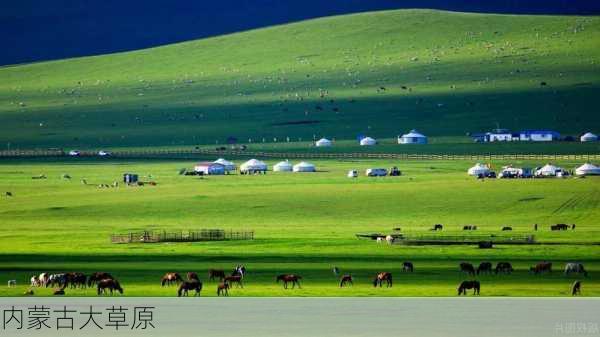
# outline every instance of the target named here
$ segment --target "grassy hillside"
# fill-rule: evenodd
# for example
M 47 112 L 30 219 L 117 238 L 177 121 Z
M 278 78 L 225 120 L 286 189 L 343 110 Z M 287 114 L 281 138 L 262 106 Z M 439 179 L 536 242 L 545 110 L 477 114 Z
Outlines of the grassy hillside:
M 577 134 L 590 130 L 600 131 L 600 118 L 595 104 L 600 86 L 600 17 L 516 16 L 454 13 L 428 10 L 401 10 L 325 18 L 133 52 L 0 68 L 0 145 L 13 147 L 82 147 L 215 144 L 233 135 L 243 142 L 286 137 L 305 140 L 321 135 L 338 139 L 354 139 L 357 133 L 389 138 L 415 127 L 432 136 L 464 136 L 466 132 L 487 130 L 498 125 L 508 128 L 552 128 L 567 134 Z
M 176 175 L 179 168 L 192 166 L 192 162 L 113 162 L 103 165 L 93 162 L 13 162 L 0 164 L 0 191 L 12 191 L 13 198 L 0 197 L 0 282 L 17 279 L 19 288 L 0 288 L 0 296 L 23 294 L 31 274 L 46 271 L 109 271 L 121 280 L 127 295 L 175 296 L 175 288 L 160 288 L 159 279 L 167 271 L 197 271 L 205 282 L 208 268 L 230 268 L 243 262 L 249 270 L 245 289 L 233 289 L 232 296 L 455 296 L 457 283 L 467 277 L 457 272 L 459 262 L 510 261 L 517 270 L 514 275 L 480 276 L 483 295 L 566 296 L 575 277 L 565 277 L 560 270 L 566 261 L 581 261 L 591 273 L 584 281 L 583 295 L 600 296 L 600 245 L 574 245 L 575 242 L 599 242 L 598 218 L 600 214 L 600 178 L 576 179 L 488 180 L 481 182 L 465 174 L 473 162 L 427 161 L 314 161 L 321 173 L 270 173 L 266 175 L 193 177 Z M 461 229 L 463 224 L 476 224 L 480 229 L 475 234 L 501 234 L 502 226 L 513 226 L 512 236 L 534 234 L 538 241 L 571 243 L 563 245 L 507 245 L 485 250 L 472 246 L 389 246 L 355 238 L 357 232 L 389 232 L 396 226 L 409 235 L 466 235 Z M 175 231 L 201 228 L 254 229 L 254 241 L 143 244 L 110 244 L 109 234 L 149 229 Z M 347 179 L 346 170 L 377 166 L 388 167 L 399 164 L 405 175 L 401 177 Z M 156 180 L 157 186 L 107 188 L 99 189 L 96 184 L 117 181 L 123 172 L 138 172 L 144 180 Z M 304 275 L 304 290 L 286 291 L 274 282 L 274 276 L 288 271 Z M 384 269 L 394 273 L 395 286 L 391 289 L 374 289 L 370 283 L 372 275 Z M 352 273 L 357 281 L 352 289 L 339 289 L 331 266 L 339 266 L 344 273 Z M 536 276 L 528 273 L 529 266 L 543 260 L 554 261 L 556 271 L 552 275 Z M 577 230 L 550 232 L 548 225 L 562 223 L 577 223 Z M 413 261 L 416 269 L 414 275 L 399 272 L 403 261 Z M 68 295 L 94 295 L 94 290 L 68 290 Z M 429 229 L 434 223 L 444 223 L 444 231 L 432 233 Z M 205 295 L 214 295 L 215 283 L 206 285 Z M 51 289 L 35 289 L 37 295 L 51 295 Z M 572 169 L 578 162 L 559 162 L 561 166 Z M 49 179 L 30 179 L 44 173 Z M 538 232 L 533 231 L 533 223 L 541 224 Z M 67 172 L 72 180 L 60 178 Z M 533 166 L 540 163 L 512 163 Z M 80 184 L 85 177 L 90 185 Z M 506 163 L 494 162 L 496 168 Z

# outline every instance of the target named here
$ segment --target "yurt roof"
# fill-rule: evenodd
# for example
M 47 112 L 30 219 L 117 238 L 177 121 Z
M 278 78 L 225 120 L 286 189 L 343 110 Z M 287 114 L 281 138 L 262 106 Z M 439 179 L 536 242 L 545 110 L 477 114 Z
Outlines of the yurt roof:
M 402 135 L 402 137 L 419 138 L 426 138 L 426 136 L 420 133 L 413 129 L 409 133 Z

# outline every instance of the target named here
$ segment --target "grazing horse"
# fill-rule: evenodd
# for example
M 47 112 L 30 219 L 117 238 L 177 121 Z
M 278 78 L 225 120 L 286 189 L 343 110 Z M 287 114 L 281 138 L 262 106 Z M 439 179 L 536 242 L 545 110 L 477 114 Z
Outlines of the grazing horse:
M 275 282 L 279 283 L 279 281 L 283 281 L 283 285 L 284 289 L 288 289 L 288 283 L 292 282 L 292 290 L 297 284 L 300 289 L 301 287 L 299 280 L 303 278 L 302 277 L 298 275 L 292 274 L 281 274 L 283 275 L 278 275 Z
M 114 278 L 111 274 L 104 272 L 95 272 L 89 276 L 87 283 L 88 287 L 90 287 L 98 282 L 102 280 L 109 279 L 114 279 Z
M 388 272 L 381 272 L 376 275 L 376 276 L 373 282 L 373 286 L 375 287 L 380 286 L 381 288 L 384 281 L 386 282 L 386 287 L 392 287 L 393 284 L 392 279 L 392 274 Z
M 70 286 L 71 288 L 75 288 L 79 287 L 84 288 L 86 285 L 86 275 L 80 272 L 71 272 L 66 274 L 67 282 Z
M 195 280 L 199 281 L 199 277 L 197 273 L 193 272 L 188 272 L 186 276 L 187 276 L 187 280 L 190 281 Z
M 412 262 L 406 261 L 404 262 L 403 263 L 403 271 L 408 272 L 413 272 L 414 270 L 414 266 Z
M 34 275 L 30 279 L 30 287 L 39 287 L 40 285 L 40 283 L 38 277 Z
M 464 227 L 463 225 L 463 230 L 477 230 L 477 226 L 473 225 L 465 225 Z
M 10 280 L 8 280 L 7 285 L 9 288 L 14 287 L 18 286 L 17 285 L 17 281 L 14 279 Z
M 387 235 L 385 238 L 386 242 L 391 245 L 392 244 L 393 244 L 395 240 L 394 237 L 390 236 L 392 235 Z
M 502 231 L 512 231 L 512 227 L 506 226 L 502 228 Z
M 472 275 L 474 276 L 476 272 L 474 266 L 470 263 L 463 262 L 459 265 L 461 273 L 462 272 L 465 272 L 470 275 Z
M 471 281 L 463 281 L 460 285 L 458 289 L 458 295 L 467 295 L 467 289 L 474 289 L 473 295 L 479 295 L 480 293 L 480 282 L 475 280 Z
M 222 282 L 218 284 L 217 289 L 217 295 L 220 296 L 229 296 L 228 290 L 230 287 L 230 285 L 226 282 Z
M 49 274 L 47 273 L 41 273 L 38 278 L 39 286 L 46 286 L 47 282 L 48 284 Z
M 346 286 L 344 285 L 348 284 L 352 286 L 353 286 L 353 277 L 349 274 L 345 275 L 343 275 L 340 280 L 340 288 Z
M 550 225 L 552 226 L 550 227 L 552 231 L 558 231 L 567 230 L 569 229 L 569 225 L 565 224 L 558 224 L 554 225 Z
M 59 274 L 51 274 L 48 279 L 48 282 L 46 283 L 46 287 L 53 286 L 55 286 L 66 287 L 67 281 L 68 283 L 67 274 L 65 273 L 61 273 Z
M 572 296 L 581 295 L 581 281 L 577 280 L 572 285 Z
M 477 276 L 478 275 L 481 273 L 486 273 L 491 274 L 492 270 L 492 263 L 490 262 L 481 262 L 476 271 Z
M 443 230 L 443 225 L 441 224 L 435 224 L 433 228 L 432 229 L 433 231 L 442 230 Z
M 123 294 L 123 290 L 118 281 L 114 279 L 104 279 L 99 281 L 98 280 L 97 289 L 97 294 L 100 295 L 106 294 L 106 289 L 110 290 L 110 294 L 113 295 L 113 291 L 115 290 L 122 294 Z
M 241 275 L 230 275 L 232 276 L 227 276 L 223 278 L 223 282 L 229 283 L 230 285 L 234 283 L 239 287 L 243 288 L 242 277 Z
M 233 276 L 241 276 L 241 278 L 243 278 L 246 272 L 246 270 L 245 266 L 241 265 L 237 265 L 234 269 L 231 274 Z
M 208 271 L 208 276 L 209 280 L 214 280 L 215 278 L 219 278 L 220 282 L 225 276 L 224 270 L 210 269 Z
M 583 274 L 587 278 L 588 274 L 584 267 L 582 263 L 578 263 L 570 262 L 565 265 L 564 274 L 568 276 L 568 275 L 572 273 L 579 274 Z
M 165 286 L 165 283 L 168 287 L 174 283 L 178 284 L 182 282 L 183 282 L 183 280 L 179 274 L 171 272 L 167 272 L 161 279 L 161 286 Z
M 188 291 L 191 290 L 195 290 L 195 292 L 194 296 L 200 296 L 200 293 L 202 289 L 202 282 L 196 279 L 188 281 L 183 281 L 180 285 L 178 291 L 178 297 L 184 296 L 188 296 Z
M 514 270 L 509 262 L 498 262 L 495 269 L 495 274 L 501 273 L 510 274 Z
M 541 262 L 530 268 L 530 272 L 532 272 L 537 275 L 545 272 L 552 272 L 552 263 L 550 262 Z

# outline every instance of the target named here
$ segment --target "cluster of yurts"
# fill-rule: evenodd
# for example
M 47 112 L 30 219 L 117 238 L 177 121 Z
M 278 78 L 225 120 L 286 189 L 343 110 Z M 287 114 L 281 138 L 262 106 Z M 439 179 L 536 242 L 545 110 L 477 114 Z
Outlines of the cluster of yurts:
M 427 144 L 428 141 L 426 136 L 422 134 L 415 130 L 412 130 L 408 133 L 398 137 L 398 144 Z M 365 136 L 367 137 L 360 137 L 359 144 L 362 146 L 372 146 L 377 145 L 377 140 L 371 137 Z M 320 147 L 327 147 L 332 146 L 332 141 L 326 138 L 322 138 L 315 142 L 315 146 Z
M 531 175 L 538 177 L 563 177 L 568 175 L 568 171 L 560 167 L 550 164 L 531 170 Z M 600 167 L 589 163 L 585 163 L 575 169 L 575 175 L 580 176 L 600 175 Z M 468 169 L 468 175 L 475 176 L 486 175 L 492 171 L 490 165 L 486 165 L 479 163 Z M 517 168 L 510 166 L 504 166 L 501 173 L 507 172 L 512 173 L 512 176 L 522 176 L 525 169 L 521 168 Z

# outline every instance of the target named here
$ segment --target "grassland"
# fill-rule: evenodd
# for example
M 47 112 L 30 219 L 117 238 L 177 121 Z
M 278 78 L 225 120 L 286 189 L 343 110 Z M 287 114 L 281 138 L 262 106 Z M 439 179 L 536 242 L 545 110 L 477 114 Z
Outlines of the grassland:
M 215 284 L 206 282 L 207 268 L 230 268 L 240 262 L 249 268 L 245 289 L 233 289 L 232 296 L 454 296 L 458 283 L 467 277 L 457 272 L 459 262 L 510 261 L 517 270 L 512 276 L 479 276 L 484 296 L 567 296 L 573 277 L 565 277 L 560 270 L 566 261 L 582 261 L 590 271 L 590 277 L 584 280 L 583 294 L 587 296 L 600 296 L 600 245 L 574 245 L 578 242 L 599 242 L 600 179 L 490 180 L 479 182 L 464 173 L 472 163 L 456 161 L 315 161 L 320 172 L 304 174 L 280 174 L 271 172 L 264 176 L 211 176 L 203 179 L 177 175 L 179 168 L 192 166 L 193 162 L 169 161 L 108 161 L 75 159 L 65 161 L 3 161 L 0 165 L 0 191 L 11 191 L 14 197 L 0 197 L 0 283 L 17 278 L 18 288 L 0 287 L 1 296 L 19 295 L 25 290 L 30 276 L 43 271 L 109 271 L 119 278 L 129 296 L 174 296 L 175 288 L 160 288 L 159 279 L 167 271 L 197 271 L 205 282 L 205 296 L 215 296 Z M 387 246 L 354 238 L 356 232 L 389 232 L 398 225 L 408 234 L 425 234 L 434 223 L 444 223 L 444 234 L 462 234 L 462 224 L 478 224 L 480 233 L 498 233 L 503 225 L 513 226 L 516 235 L 534 234 L 540 242 L 560 242 L 564 245 L 499 246 L 488 251 L 471 246 Z M 117 245 L 109 243 L 109 234 L 149 229 L 162 230 L 186 230 L 199 228 L 254 229 L 257 237 L 254 241 Z M 345 175 L 347 169 L 399 165 L 405 174 L 401 177 L 347 179 Z M 99 189 L 95 185 L 119 180 L 123 172 L 137 172 L 146 180 L 156 180 L 157 186 Z M 288 272 L 299 273 L 304 277 L 303 290 L 285 290 L 274 282 L 274 275 Z M 395 286 L 390 289 L 374 289 L 370 283 L 373 274 L 384 269 L 395 273 Z M 331 270 L 334 265 L 357 277 L 354 288 L 339 289 Z M 527 272 L 529 266 L 541 260 L 553 261 L 559 270 L 550 275 L 534 276 Z M 576 231 L 550 232 L 547 225 L 560 222 L 577 223 Z M 407 260 L 415 262 L 415 274 L 400 273 L 401 263 Z M 95 295 L 93 289 L 66 291 L 69 296 Z M 559 162 L 564 167 L 570 169 L 581 163 Z M 39 289 L 36 295 L 50 295 L 50 289 Z M 45 174 L 49 179 L 35 180 L 30 177 Z M 533 223 L 540 223 L 540 231 L 533 233 Z M 67 172 L 72 180 L 60 178 Z M 507 163 L 493 162 L 495 168 Z M 538 163 L 512 163 L 533 166 Z M 90 185 L 80 184 L 84 177 Z
M 513 129 L 550 128 L 566 134 L 577 135 L 589 130 L 599 132 L 600 121 L 594 104 L 600 84 L 600 19 L 596 17 L 501 15 L 456 13 L 426 10 L 400 10 L 325 18 L 133 52 L 31 64 L 0 68 L 0 145 L 13 148 L 71 147 L 85 148 L 108 147 L 175 146 L 223 143 L 228 136 L 235 136 L 242 142 L 289 137 L 293 140 L 324 136 L 340 140 L 353 139 L 359 132 L 378 138 L 390 138 L 414 128 L 442 140 L 500 126 Z M 447 151 L 460 150 L 454 146 L 441 146 Z M 473 145 L 465 143 L 465 152 L 473 151 Z M 556 149 L 536 148 L 542 152 Z

